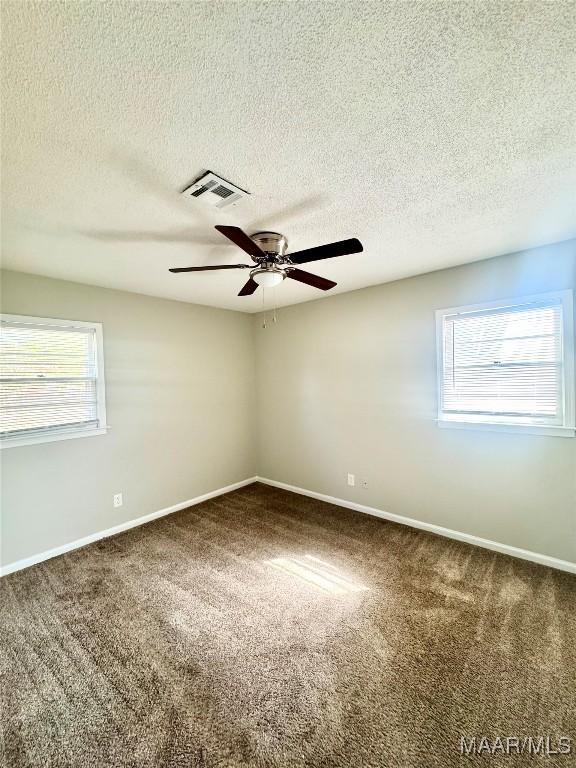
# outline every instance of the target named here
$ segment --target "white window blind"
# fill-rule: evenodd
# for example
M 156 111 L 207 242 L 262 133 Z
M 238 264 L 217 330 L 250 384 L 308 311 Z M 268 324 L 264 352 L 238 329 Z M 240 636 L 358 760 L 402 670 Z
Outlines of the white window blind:
M 568 388 L 574 384 L 568 380 L 568 354 L 565 336 L 567 297 L 561 293 L 551 297 L 521 301 L 515 304 L 447 310 L 439 313 L 439 345 L 440 420 L 546 426 L 573 426 Z
M 5 440 L 14 438 L 52 436 L 65 433 L 95 430 L 105 426 L 103 394 L 103 380 L 99 380 L 100 341 L 101 335 L 98 324 L 2 316 L 0 339 L 0 437 Z

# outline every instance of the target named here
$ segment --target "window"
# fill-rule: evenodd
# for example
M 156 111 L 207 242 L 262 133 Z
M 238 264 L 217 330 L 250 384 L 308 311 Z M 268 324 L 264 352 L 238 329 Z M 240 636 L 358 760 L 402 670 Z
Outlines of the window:
M 100 324 L 9 315 L 1 315 L 0 349 L 0 442 L 3 447 L 99 434 L 106 431 L 102 338 L 102 328 Z
M 496 429 L 574 436 L 574 338 L 571 290 L 557 293 L 437 311 L 438 378 L 439 390 L 439 425 L 448 427 Z

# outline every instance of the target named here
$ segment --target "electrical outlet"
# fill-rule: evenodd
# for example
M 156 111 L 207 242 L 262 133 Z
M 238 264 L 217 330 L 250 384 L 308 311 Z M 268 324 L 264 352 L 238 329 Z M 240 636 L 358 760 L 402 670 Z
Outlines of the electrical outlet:
M 115 508 L 119 507 L 123 505 L 123 497 L 122 493 L 118 493 L 113 496 L 113 505 Z
M 347 482 L 348 486 L 355 486 L 355 475 L 349 473 L 347 476 Z
M 363 489 L 367 489 L 368 487 L 368 482 L 366 479 L 362 479 L 364 480 L 361 480 L 361 486 Z

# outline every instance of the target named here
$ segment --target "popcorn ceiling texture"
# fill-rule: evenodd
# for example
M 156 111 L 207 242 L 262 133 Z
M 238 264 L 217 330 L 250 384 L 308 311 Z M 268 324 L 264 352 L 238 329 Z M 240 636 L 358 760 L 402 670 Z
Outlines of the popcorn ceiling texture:
M 254 312 L 262 308 L 262 296 L 235 297 L 246 276 L 241 271 L 178 276 L 167 273 L 168 266 L 237 262 L 239 253 L 213 230 L 214 223 L 235 223 L 251 230 L 264 227 L 283 230 L 294 250 L 353 235 L 362 238 L 366 252 L 313 266 L 316 272 L 337 280 L 339 292 L 567 238 L 576 234 L 575 70 L 576 4 L 565 2 L 283 2 L 57 3 L 3 2 L 3 192 L 4 264 L 11 269 Z M 253 196 L 235 209 L 219 213 L 195 207 L 180 199 L 177 192 L 207 167 L 249 190 Z M 318 291 L 291 281 L 276 291 L 279 305 L 319 298 Z

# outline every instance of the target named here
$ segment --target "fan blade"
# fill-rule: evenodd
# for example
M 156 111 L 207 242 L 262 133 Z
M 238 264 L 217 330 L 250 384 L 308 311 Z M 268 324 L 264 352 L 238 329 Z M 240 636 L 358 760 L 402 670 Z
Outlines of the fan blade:
M 288 255 L 288 257 L 292 263 L 299 264 L 360 252 L 364 251 L 360 240 L 353 238 L 299 251 Z
M 203 271 L 221 270 L 243 268 L 251 268 L 250 265 L 242 264 L 235 264 L 233 265 L 225 265 L 203 266 L 196 267 L 178 268 L 171 268 L 168 270 L 172 273 L 192 272 Z
M 258 287 L 258 285 L 251 277 L 245 284 L 239 293 L 238 296 L 252 295 Z
M 240 228 L 233 226 L 223 226 L 217 225 L 215 228 L 248 254 L 258 259 L 267 257 L 266 255 L 254 241 Z
M 299 269 L 289 269 L 285 272 L 287 277 L 325 291 L 334 287 L 338 283 Z

